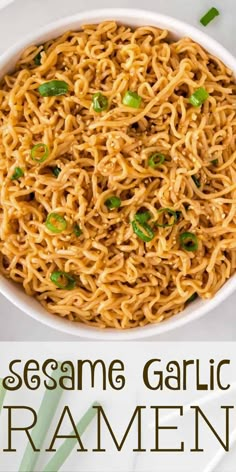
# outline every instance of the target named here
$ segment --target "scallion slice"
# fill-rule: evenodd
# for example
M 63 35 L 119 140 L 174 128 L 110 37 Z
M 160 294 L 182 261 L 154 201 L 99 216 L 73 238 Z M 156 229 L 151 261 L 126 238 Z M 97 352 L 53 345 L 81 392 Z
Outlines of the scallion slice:
M 120 198 L 115 196 L 112 196 L 108 198 L 105 202 L 106 207 L 110 210 L 118 208 L 121 206 L 121 200 Z
M 11 180 L 17 180 L 21 177 L 24 176 L 24 172 L 20 167 L 16 167 L 14 170 L 14 172 L 11 178 Z
M 199 187 L 200 189 L 201 185 L 200 180 L 194 175 L 193 174 L 192 179 L 198 189 Z
M 34 146 L 31 150 L 31 159 L 38 163 L 41 163 L 45 161 L 49 155 L 49 149 L 47 145 L 43 143 L 38 143 L 38 144 Z
M 51 274 L 50 279 L 55 285 L 61 289 L 67 290 L 71 290 L 75 288 L 76 282 L 75 278 L 70 274 L 63 271 L 56 271 Z
M 145 242 L 149 242 L 153 239 L 155 235 L 151 227 L 146 223 L 139 223 L 135 218 L 132 222 L 132 227 L 134 232 L 139 238 Z
M 193 105 L 195 107 L 199 107 L 209 98 L 209 94 L 206 90 L 205 88 L 201 87 L 195 91 L 190 97 L 189 99 L 189 103 Z
M 92 97 L 92 102 L 93 108 L 95 112 L 100 113 L 108 109 L 108 100 L 106 96 L 99 92 L 96 92 Z
M 198 298 L 198 294 L 196 292 L 194 293 L 193 293 L 191 297 L 189 297 L 187 301 L 186 302 L 186 303 L 190 303 L 194 301 Z
M 56 178 L 58 177 L 61 171 L 61 169 L 57 166 L 56 166 L 52 168 L 52 172 Z
M 158 152 L 151 155 L 148 161 L 148 165 L 153 168 L 155 169 L 156 168 L 163 164 L 165 160 L 165 157 L 162 153 L 158 153 Z
M 139 96 L 136 92 L 128 91 L 127 91 L 124 96 L 122 101 L 123 105 L 129 106 L 129 107 L 138 109 L 140 106 L 142 101 L 142 97 Z
M 34 57 L 34 61 L 35 65 L 40 66 L 41 64 L 41 54 L 43 50 L 43 49 L 42 47 L 41 51 L 39 51 L 37 55 Z
M 163 214 L 171 217 L 172 219 L 173 220 L 167 223 L 163 223 L 161 224 L 157 222 L 154 224 L 158 227 L 164 228 L 173 226 L 173 225 L 177 223 L 178 219 L 177 212 L 171 209 L 167 208 L 163 208 L 159 210 L 158 211 L 159 214 Z
M 181 247 L 185 250 L 189 252 L 192 252 L 197 250 L 198 248 L 198 240 L 196 235 L 190 232 L 185 232 L 181 234 L 179 238 Z
M 39 92 L 41 96 L 46 97 L 64 95 L 68 92 L 69 85 L 64 81 L 58 80 L 52 80 L 52 81 L 41 84 L 38 88 L 38 92 Z
M 137 212 L 135 216 L 135 220 L 141 224 L 147 223 L 151 218 L 151 215 L 149 211 L 145 211 L 141 212 L 142 211 L 138 212 Z
M 220 15 L 220 13 L 218 9 L 214 7 L 213 7 L 200 19 L 200 23 L 204 26 L 206 26 L 213 20 L 218 16 Z
M 219 159 L 215 159 L 211 161 L 212 165 L 217 166 L 219 161 L 217 160 Z
M 73 230 L 74 233 L 76 237 L 79 237 L 82 233 L 82 231 L 79 225 L 77 224 L 75 224 Z
M 60 215 L 54 212 L 52 213 L 50 213 L 47 217 L 45 224 L 48 230 L 56 234 L 60 233 L 66 229 L 67 227 L 67 223 L 65 219 Z

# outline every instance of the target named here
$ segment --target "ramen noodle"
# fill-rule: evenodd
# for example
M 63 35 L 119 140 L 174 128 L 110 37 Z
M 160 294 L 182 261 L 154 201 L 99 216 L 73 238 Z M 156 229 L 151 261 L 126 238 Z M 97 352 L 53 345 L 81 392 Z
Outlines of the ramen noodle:
M 98 327 L 129 328 L 160 322 L 177 313 L 197 297 L 210 299 L 234 273 L 236 265 L 236 87 L 232 72 L 219 60 L 189 38 L 174 40 L 168 32 L 149 26 L 133 28 L 109 21 L 96 25 L 84 25 L 80 31 L 66 33 L 42 45 L 29 47 L 21 56 L 14 71 L 2 79 L 0 90 L 0 270 L 3 275 L 22 285 L 27 294 L 36 298 L 49 312 L 71 320 Z

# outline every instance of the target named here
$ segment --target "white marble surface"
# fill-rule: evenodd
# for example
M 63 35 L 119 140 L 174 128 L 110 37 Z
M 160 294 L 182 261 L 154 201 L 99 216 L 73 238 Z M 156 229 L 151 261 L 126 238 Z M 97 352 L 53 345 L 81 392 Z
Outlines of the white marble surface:
M 107 7 L 145 8 L 150 10 L 157 11 L 181 19 L 201 28 L 198 19 L 213 5 L 221 9 L 221 16 L 207 28 L 207 33 L 217 39 L 232 52 L 236 53 L 235 19 L 236 13 L 236 0 L 147 0 L 93 0 L 0 0 L 0 24 L 0 53 L 15 42 L 19 40 L 26 34 L 45 24 L 58 18 L 72 14 L 76 12 L 91 9 Z M 223 303 L 218 309 L 199 320 L 171 333 L 164 334 L 155 339 L 159 341 L 210 340 L 236 340 L 236 293 Z M 71 336 L 55 331 L 36 322 L 14 307 L 0 295 L 0 309 L 1 325 L 0 340 L 38 341 L 71 340 L 76 338 Z

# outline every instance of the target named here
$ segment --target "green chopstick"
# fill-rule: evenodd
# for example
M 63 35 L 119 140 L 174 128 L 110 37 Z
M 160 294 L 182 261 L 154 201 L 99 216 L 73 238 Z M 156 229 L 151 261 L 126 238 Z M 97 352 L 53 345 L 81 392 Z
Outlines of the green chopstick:
M 39 410 L 38 415 L 37 422 L 31 433 L 32 440 L 37 448 L 41 449 L 47 433 L 52 421 L 59 403 L 61 397 L 63 392 L 63 388 L 58 387 L 54 390 L 46 390 L 43 397 Z M 18 472 L 32 472 L 38 459 L 40 452 L 33 451 L 30 443 L 29 442 L 26 448 L 21 462 L 20 467 Z M 52 377 L 55 381 L 59 380 L 61 373 L 58 368 L 52 375 Z
M 77 442 L 77 438 L 67 438 L 59 448 L 48 463 L 43 470 L 43 472 L 58 472 L 69 456 Z M 93 406 L 99 406 L 99 404 L 95 402 L 85 413 L 77 424 L 76 427 L 80 436 L 82 435 L 89 425 L 93 419 L 96 414 L 96 410 Z M 71 435 L 75 434 L 72 430 Z
M 0 412 L 1 414 L 2 405 L 3 407 L 4 399 L 6 394 L 6 390 L 3 387 L 2 383 L 2 379 L 0 379 Z

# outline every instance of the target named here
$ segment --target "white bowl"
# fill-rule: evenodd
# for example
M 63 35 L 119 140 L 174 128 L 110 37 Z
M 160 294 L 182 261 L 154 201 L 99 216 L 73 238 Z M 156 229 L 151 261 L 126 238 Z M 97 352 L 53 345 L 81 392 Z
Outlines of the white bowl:
M 13 46 L 0 57 L 0 70 L 2 75 L 12 70 L 22 50 L 31 44 L 39 44 L 58 36 L 67 30 L 76 30 L 84 23 L 95 23 L 111 19 L 133 26 L 150 25 L 166 29 L 173 33 L 176 38 L 187 36 L 191 38 L 220 59 L 236 73 L 236 59 L 218 43 L 201 31 L 185 23 L 172 18 L 155 13 L 132 9 L 106 9 L 79 14 L 56 21 L 44 27 L 28 36 L 18 44 Z M 149 325 L 145 327 L 122 331 L 111 329 L 100 330 L 78 323 L 74 323 L 49 313 L 33 298 L 26 295 L 20 286 L 0 276 L 0 292 L 17 307 L 35 319 L 51 327 L 64 332 L 86 338 L 101 340 L 127 340 L 145 338 L 175 329 L 206 314 L 227 298 L 236 288 L 236 277 L 232 277 L 220 290 L 213 299 L 204 301 L 198 299 L 190 305 L 181 313 L 159 324 Z

